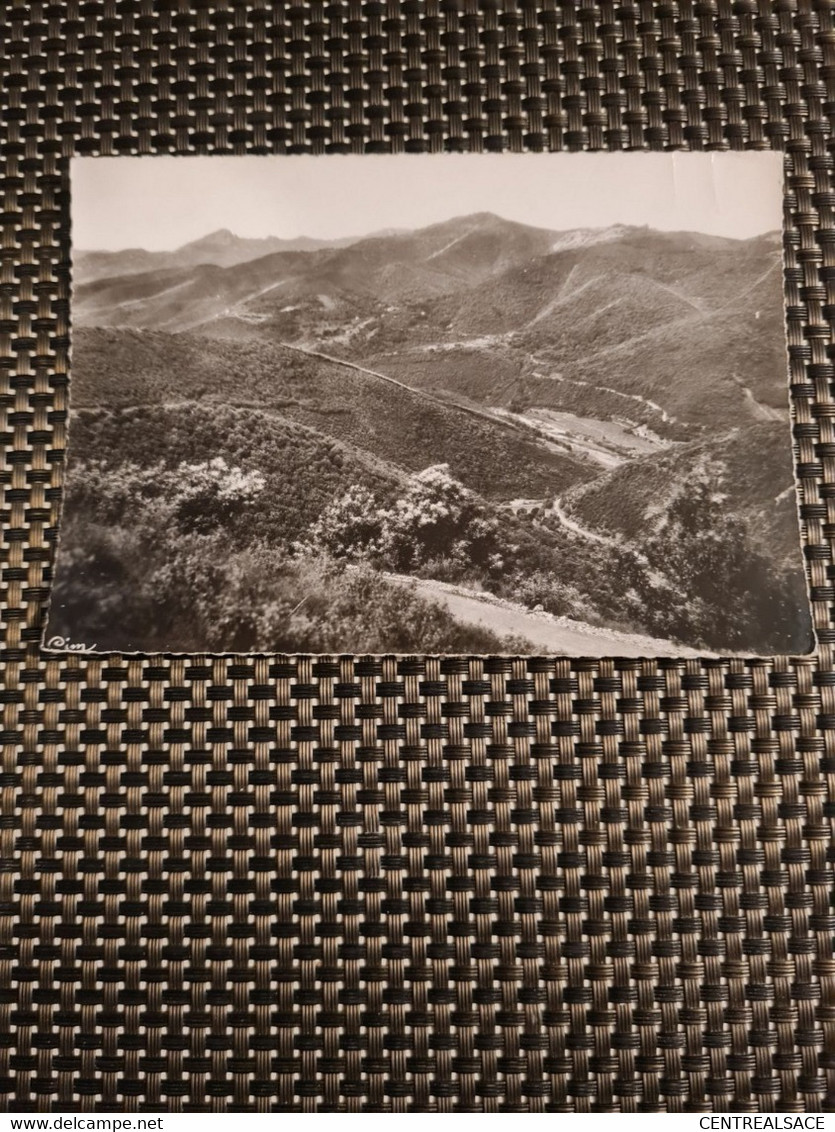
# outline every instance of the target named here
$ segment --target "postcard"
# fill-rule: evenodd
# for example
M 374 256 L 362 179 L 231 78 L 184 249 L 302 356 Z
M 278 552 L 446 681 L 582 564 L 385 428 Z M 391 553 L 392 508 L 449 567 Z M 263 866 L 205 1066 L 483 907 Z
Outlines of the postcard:
M 76 158 L 71 171 L 72 267 L 71 421 L 58 550 L 45 646 L 58 651 L 328 653 L 441 653 L 648 657 L 809 652 L 813 643 L 792 465 L 782 274 L 782 157 L 775 152 Z

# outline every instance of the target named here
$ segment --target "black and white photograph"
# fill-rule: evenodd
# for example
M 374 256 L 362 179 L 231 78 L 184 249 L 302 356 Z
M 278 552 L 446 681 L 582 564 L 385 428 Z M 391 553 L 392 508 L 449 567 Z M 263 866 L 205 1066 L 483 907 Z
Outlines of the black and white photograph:
M 69 442 L 46 648 L 95 652 L 443 653 L 637 657 L 802 654 L 813 647 L 792 465 L 782 273 L 782 156 L 777 153 L 727 153 L 74 158 L 71 171 L 72 318 Z

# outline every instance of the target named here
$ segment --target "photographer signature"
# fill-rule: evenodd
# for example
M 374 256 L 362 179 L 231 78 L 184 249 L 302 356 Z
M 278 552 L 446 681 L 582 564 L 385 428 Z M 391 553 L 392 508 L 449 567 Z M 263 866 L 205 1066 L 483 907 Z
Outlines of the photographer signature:
M 45 647 L 49 649 L 63 649 L 68 651 L 84 653 L 92 652 L 97 648 L 95 643 L 88 645 L 81 642 L 73 642 L 70 637 L 58 636 L 54 636 L 46 641 Z

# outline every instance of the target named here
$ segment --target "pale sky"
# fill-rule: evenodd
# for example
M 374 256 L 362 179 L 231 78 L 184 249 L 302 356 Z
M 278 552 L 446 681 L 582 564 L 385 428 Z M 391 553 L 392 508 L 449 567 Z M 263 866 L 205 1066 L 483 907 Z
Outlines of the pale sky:
M 388 228 L 416 228 L 470 213 L 488 211 L 522 223 L 555 230 L 627 224 L 745 238 L 782 227 L 782 155 L 771 152 L 670 153 L 610 153 L 504 154 L 81 157 L 71 160 L 72 244 L 81 249 L 172 249 L 223 227 L 242 237 L 339 237 L 360 235 Z

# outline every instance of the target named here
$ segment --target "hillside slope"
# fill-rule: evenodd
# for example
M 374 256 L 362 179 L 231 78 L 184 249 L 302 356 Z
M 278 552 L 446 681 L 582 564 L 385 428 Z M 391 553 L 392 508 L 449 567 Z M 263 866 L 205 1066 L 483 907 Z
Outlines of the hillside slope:
M 120 407 L 198 402 L 251 408 L 263 413 L 275 413 L 408 471 L 419 471 L 432 464 L 448 463 L 454 476 L 479 494 L 495 500 L 554 495 L 592 477 L 594 470 L 589 461 L 536 439 L 529 431 L 500 420 L 477 416 L 451 403 L 443 403 L 358 370 L 259 342 L 214 342 L 210 351 L 202 338 L 146 331 L 82 330 L 75 335 L 73 354 L 73 403 L 75 407 Z
M 275 412 L 200 401 L 177 403 L 151 403 L 109 410 L 80 408 L 74 412 L 70 428 L 69 488 L 76 493 L 88 491 L 99 467 L 108 469 L 109 483 L 101 498 L 110 498 L 114 518 L 137 502 L 129 495 L 122 500 L 117 487 L 124 470 L 144 469 L 149 474 L 149 491 L 155 476 L 185 464 L 202 464 L 218 458 L 246 473 L 257 472 L 265 478 L 265 490 L 260 494 L 261 521 L 271 541 L 286 544 L 301 535 L 332 498 L 359 482 L 387 497 L 393 494 L 405 481 L 401 470 Z
M 781 422 L 762 421 L 634 460 L 598 477 L 594 482 L 571 490 L 561 501 L 566 512 L 594 530 L 639 545 L 668 528 L 670 512 L 678 502 L 701 486 L 710 500 L 721 506 L 724 515 L 743 524 L 753 545 L 766 545 L 778 564 L 795 567 L 799 559 L 799 531 L 790 446 L 786 442 L 786 428 Z

